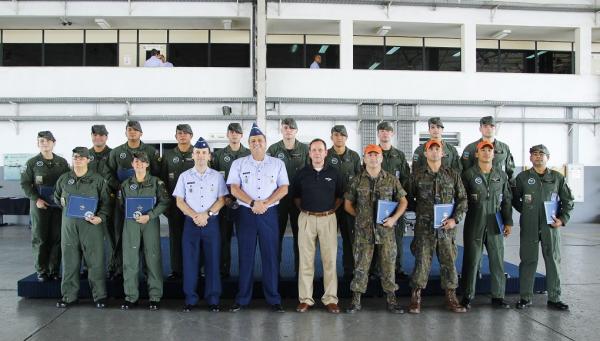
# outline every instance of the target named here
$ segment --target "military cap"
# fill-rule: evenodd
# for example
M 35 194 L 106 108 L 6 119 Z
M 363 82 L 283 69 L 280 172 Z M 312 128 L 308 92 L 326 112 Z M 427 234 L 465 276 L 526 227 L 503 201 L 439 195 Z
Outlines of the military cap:
M 348 135 L 346 128 L 344 125 L 334 125 L 331 130 L 331 134 L 336 133 L 336 132 L 342 134 L 342 135 L 347 137 Z
M 364 154 L 366 155 L 372 152 L 375 152 L 379 154 L 382 154 L 382 150 L 381 147 L 375 144 L 370 144 L 364 147 Z
M 84 157 L 89 158 L 89 150 L 85 147 L 78 146 L 80 147 L 76 147 L 72 150 L 73 156 L 77 155 L 81 157 Z
M 139 121 L 128 121 L 126 127 L 131 127 L 131 128 L 140 132 L 143 132 L 140 124 Z
M 477 144 L 476 149 L 479 150 L 485 147 L 490 147 L 488 148 L 494 149 L 494 144 L 488 141 L 482 141 Z
M 443 122 L 442 121 L 440 117 L 430 117 L 428 121 L 428 126 L 435 125 L 439 127 L 444 128 Z
M 431 139 L 427 141 L 424 147 L 424 150 L 428 150 L 431 146 L 436 145 L 439 147 L 441 147 L 442 146 L 440 141 Z
M 230 131 L 235 132 L 241 134 L 243 134 L 243 130 L 241 124 L 239 123 L 234 122 L 229 124 L 227 130 Z
M 298 129 L 297 123 L 296 122 L 294 118 L 288 117 L 286 118 L 285 118 L 281 121 L 281 125 L 287 125 L 289 128 L 294 129 Z
M 532 146 L 529 150 L 530 154 L 536 152 L 541 152 L 547 155 L 550 155 L 548 148 L 544 145 L 543 144 L 539 144 L 539 145 Z
M 91 132 L 92 134 L 103 135 L 108 135 L 108 132 L 105 126 L 106 125 L 93 125 L 91 128 Z
M 37 137 L 40 138 L 44 138 L 48 140 L 50 140 L 54 142 L 56 141 L 53 135 L 50 131 L 39 131 Z
M 210 148 L 208 144 L 204 138 L 202 137 L 200 137 L 194 145 L 194 148 L 202 149 L 207 148 L 211 149 Z
M 142 162 L 149 163 L 149 159 L 147 154 L 146 153 L 141 151 L 138 151 L 133 153 L 133 159 L 137 159 Z
M 256 123 L 253 123 L 249 136 L 251 137 L 253 136 L 262 135 L 266 137 L 266 136 L 259 128 Z
M 480 119 L 480 125 L 490 125 L 494 126 L 496 125 L 495 118 L 492 116 L 485 116 Z
M 379 123 L 377 127 L 378 132 L 379 130 L 394 131 L 394 128 L 391 122 L 386 121 L 382 121 L 384 122 Z
M 192 134 L 193 136 L 193 132 L 191 126 L 188 124 L 178 124 L 176 128 L 176 131 L 181 131 L 185 133 Z

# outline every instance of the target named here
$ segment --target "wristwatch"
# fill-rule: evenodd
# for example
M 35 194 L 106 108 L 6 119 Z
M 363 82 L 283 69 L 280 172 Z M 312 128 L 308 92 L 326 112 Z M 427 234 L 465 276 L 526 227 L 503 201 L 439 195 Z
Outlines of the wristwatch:
M 211 217 L 216 215 L 217 214 L 209 210 L 208 212 L 208 216 Z
M 252 200 L 250 203 L 250 207 L 254 207 L 255 201 L 256 200 Z

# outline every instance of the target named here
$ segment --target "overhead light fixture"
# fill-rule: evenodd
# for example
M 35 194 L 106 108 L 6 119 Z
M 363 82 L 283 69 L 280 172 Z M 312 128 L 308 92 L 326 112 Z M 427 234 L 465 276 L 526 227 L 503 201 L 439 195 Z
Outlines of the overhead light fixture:
M 461 53 L 459 50 L 457 53 L 456 51 L 456 53 L 451 56 L 453 57 L 460 57 Z
M 396 52 L 402 47 L 399 46 L 395 46 L 391 48 L 391 49 L 386 52 L 386 55 L 392 55 Z
M 508 29 L 507 29 L 496 32 L 492 36 L 492 38 L 497 39 L 502 39 L 506 37 L 510 34 L 512 33 L 512 31 Z
M 291 49 L 291 53 L 294 53 L 298 51 L 298 46 L 299 45 L 296 44 L 292 45 Z
M 384 36 L 388 34 L 391 29 L 391 26 L 382 26 L 378 28 L 377 33 L 378 36 Z
M 379 62 L 374 62 L 369 68 L 369 70 L 373 70 L 377 68 L 381 63 Z
M 542 51 L 538 51 L 536 54 L 532 54 L 526 57 L 526 59 L 531 59 L 535 58 L 536 55 L 539 56 L 544 54 L 549 51 L 543 50 Z
M 319 50 L 318 53 L 321 54 L 325 54 L 329 46 L 330 45 L 322 45 Z
M 232 28 L 232 20 L 230 19 L 223 19 L 222 21 L 224 29 L 229 30 Z
M 95 23 L 103 29 L 110 29 L 111 27 L 111 26 L 106 20 L 101 18 L 97 18 L 96 20 L 95 18 Z

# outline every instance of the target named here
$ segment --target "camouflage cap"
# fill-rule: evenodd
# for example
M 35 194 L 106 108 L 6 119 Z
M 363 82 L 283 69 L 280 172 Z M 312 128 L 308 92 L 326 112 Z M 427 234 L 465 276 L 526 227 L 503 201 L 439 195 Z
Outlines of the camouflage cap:
M 93 125 L 91 128 L 91 132 L 92 134 L 101 135 L 108 135 L 108 132 L 105 126 L 106 125 Z
M 176 127 L 176 131 L 181 131 L 185 133 L 192 134 L 193 136 L 193 132 L 191 126 L 188 124 L 178 124 Z
M 37 133 L 37 138 L 44 138 L 51 141 L 55 142 L 56 140 L 53 135 L 52 132 L 48 131 L 41 131 Z
M 445 128 L 444 127 L 443 123 L 440 117 L 430 117 L 428 121 L 428 126 L 435 125 L 441 128 Z
M 394 128 L 392 123 L 387 121 L 383 121 L 377 125 L 377 130 L 380 131 L 378 130 L 394 131 Z
M 126 125 L 126 127 L 131 127 L 131 128 L 140 132 L 143 132 L 140 124 L 139 121 L 128 121 Z
M 288 117 L 286 118 L 285 118 L 281 121 L 281 125 L 286 125 L 292 129 L 298 129 L 297 123 L 296 122 L 294 118 Z
M 495 118 L 492 116 L 485 116 L 480 119 L 480 125 L 490 125 L 494 126 L 496 125 Z
M 348 135 L 346 128 L 344 125 L 334 125 L 331 130 L 331 134 L 336 133 L 336 132 L 342 134 L 342 135 L 347 137 Z
M 89 158 L 89 150 L 85 147 L 78 146 L 80 147 L 76 147 L 72 150 L 73 156 L 77 156 Z
M 529 150 L 529 152 L 530 154 L 536 152 L 541 152 L 547 155 L 550 155 L 548 148 L 544 145 L 543 144 L 539 144 L 539 145 L 532 146 Z
M 227 130 L 230 131 L 235 132 L 241 134 L 243 134 L 243 130 L 241 124 L 236 122 L 233 122 L 229 124 Z
M 149 158 L 146 152 L 138 151 L 133 153 L 133 159 L 137 159 L 142 162 L 149 163 Z

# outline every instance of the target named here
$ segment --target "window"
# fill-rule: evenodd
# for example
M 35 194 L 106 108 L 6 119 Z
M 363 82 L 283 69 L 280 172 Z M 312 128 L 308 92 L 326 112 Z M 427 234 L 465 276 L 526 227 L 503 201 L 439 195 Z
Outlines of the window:
M 500 72 L 517 73 L 535 73 L 535 60 L 536 54 L 534 50 L 501 50 L 500 55 L 500 60 L 501 64 L 500 68 Z
M 573 56 L 572 52 L 568 51 L 550 51 L 542 50 L 537 52 L 538 57 L 539 73 L 567 74 L 571 74 L 575 72 L 573 72 L 573 65 L 572 60 Z
M 223 44 L 219 43 L 215 44 L 211 43 L 210 50 L 210 66 L 215 67 L 250 67 L 250 48 L 249 44 Z
M 305 67 L 309 67 L 314 60 L 314 56 L 317 54 L 321 56 L 321 61 L 320 68 L 339 68 L 339 45 L 325 44 L 306 44 L 306 62 Z
M 42 44 L 38 43 L 6 43 L 2 45 L 3 55 L 2 66 L 42 66 Z
M 208 67 L 208 44 L 202 43 L 171 43 L 168 47 L 168 60 L 176 67 Z
M 267 44 L 267 67 L 272 68 L 305 68 L 304 59 L 305 52 L 304 49 L 304 44 L 294 43 L 296 44 Z
M 118 59 L 117 52 L 118 48 L 116 43 L 87 43 L 85 50 L 85 66 L 118 66 Z
M 499 59 L 499 51 L 496 47 L 496 49 L 477 49 L 476 54 L 477 72 L 497 72 L 499 64 L 498 65 Z
M 371 70 L 380 69 L 380 70 L 384 68 L 383 61 L 384 63 L 384 49 L 383 45 L 378 46 L 376 45 L 354 45 L 354 69 L 369 69 Z
M 386 45 L 385 62 L 385 68 L 389 70 L 423 70 L 423 47 L 407 46 L 394 46 Z
M 45 44 L 44 51 L 45 60 L 44 63 L 45 66 L 83 66 L 83 44 L 73 43 L 60 43 L 54 44 Z
M 461 71 L 461 48 L 431 47 L 426 47 L 425 51 L 426 61 L 426 70 L 439 71 Z

